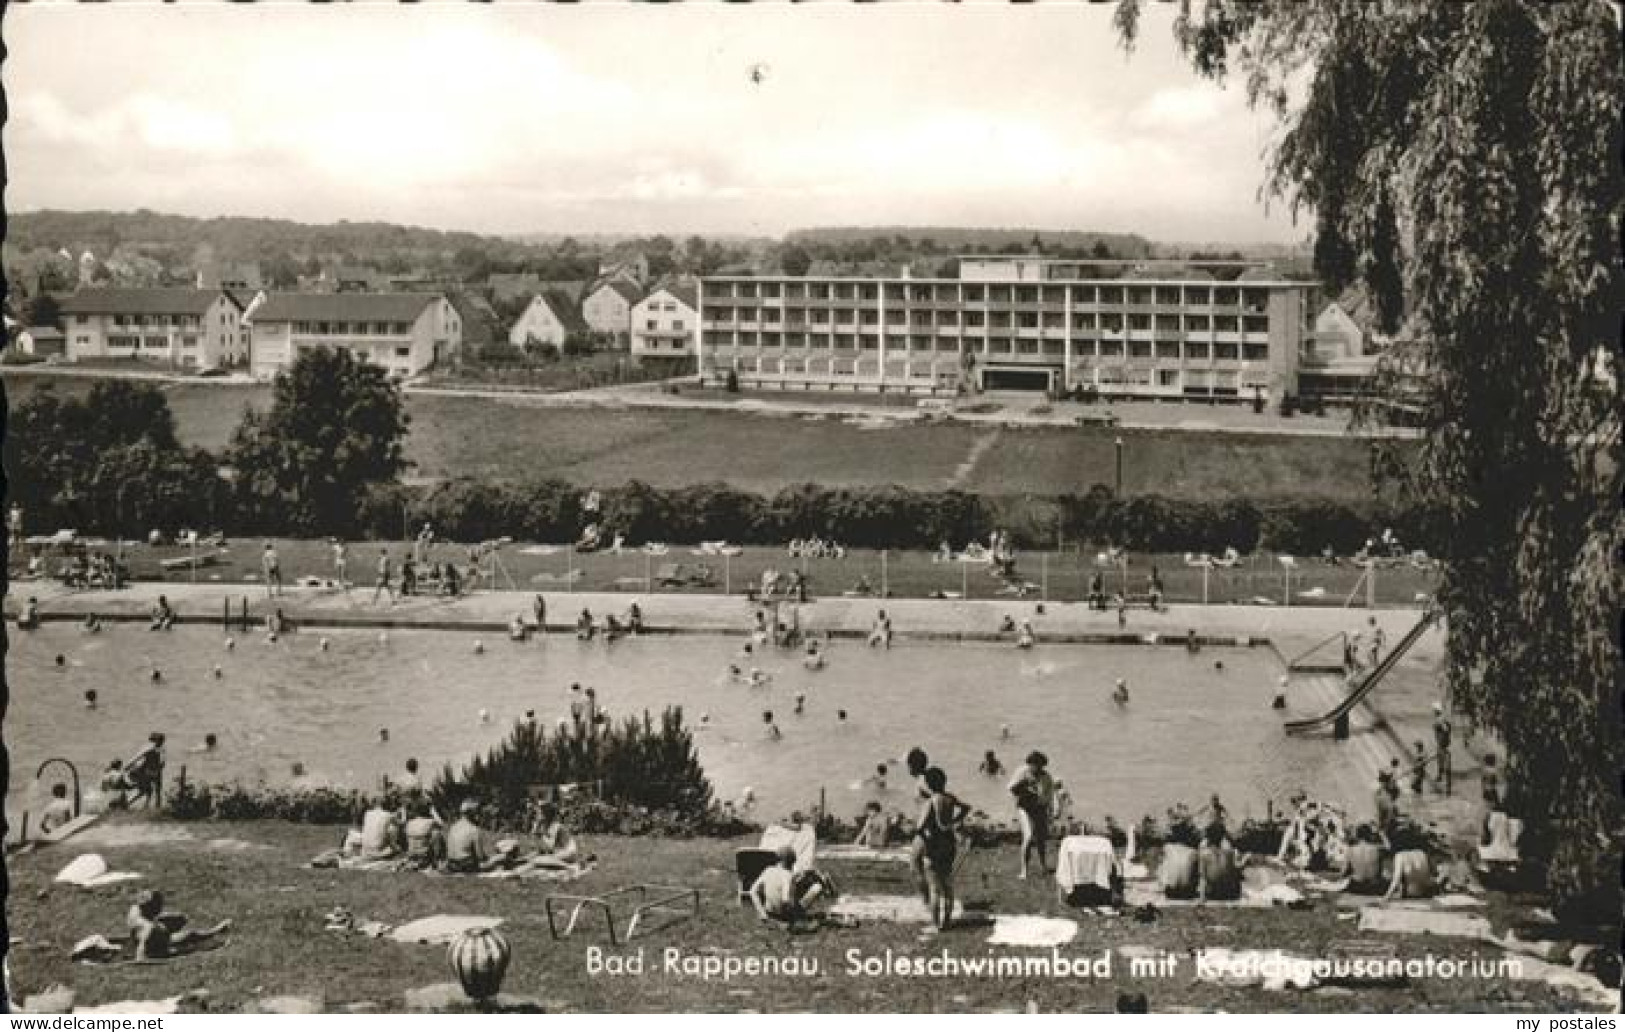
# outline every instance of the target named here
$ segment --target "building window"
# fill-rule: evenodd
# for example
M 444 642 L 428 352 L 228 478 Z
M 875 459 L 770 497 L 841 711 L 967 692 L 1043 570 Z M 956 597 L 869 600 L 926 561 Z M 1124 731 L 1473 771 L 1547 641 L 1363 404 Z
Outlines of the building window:
M 411 353 L 410 347 L 398 347 L 394 349 L 395 356 L 399 358 L 409 358 Z

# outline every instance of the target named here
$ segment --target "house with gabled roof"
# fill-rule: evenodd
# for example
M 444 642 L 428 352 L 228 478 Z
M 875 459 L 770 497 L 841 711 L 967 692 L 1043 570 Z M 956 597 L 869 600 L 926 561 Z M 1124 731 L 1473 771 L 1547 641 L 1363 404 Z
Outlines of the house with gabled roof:
M 527 350 L 543 346 L 562 348 L 571 338 L 586 340 L 592 334 L 575 301 L 560 290 L 544 290 L 533 297 L 509 331 L 509 344 Z
M 85 287 L 61 302 L 67 359 L 132 358 L 199 370 L 232 365 L 245 360 L 240 331 L 242 309 L 226 290 L 183 287 Z
M 631 354 L 641 362 L 652 359 L 687 358 L 696 354 L 695 336 L 698 326 L 698 304 L 696 287 L 690 284 L 671 283 L 658 286 L 647 296 L 633 306 L 631 316 Z
M 400 378 L 416 374 L 458 349 L 461 342 L 461 318 L 443 293 L 347 293 L 272 293 L 252 316 L 252 370 L 256 377 L 269 378 L 292 363 L 300 352 L 320 348 L 344 349 Z
M 631 309 L 642 297 L 642 291 L 627 279 L 617 276 L 604 280 L 589 290 L 581 302 L 582 316 L 597 341 L 615 348 L 625 348 L 630 345 Z

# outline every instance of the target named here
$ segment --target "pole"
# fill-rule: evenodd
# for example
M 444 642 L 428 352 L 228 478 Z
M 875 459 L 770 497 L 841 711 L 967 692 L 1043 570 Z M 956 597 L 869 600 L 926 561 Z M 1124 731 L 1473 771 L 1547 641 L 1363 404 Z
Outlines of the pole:
M 968 599 L 968 565 L 965 561 L 960 561 L 962 581 L 961 599 Z
M 1201 568 L 1202 572 L 1202 602 L 1204 606 L 1209 604 L 1209 580 L 1210 568 L 1208 564 L 1204 562 Z
M 1047 553 L 1045 553 L 1041 555 L 1041 597 L 1044 601 L 1048 601 L 1047 555 Z
M 731 594 L 731 556 L 724 552 L 725 578 L 724 595 Z
M 1287 565 L 1283 564 L 1283 606 L 1290 606 L 1291 603 L 1290 584 L 1291 567 Z
M 567 565 L 566 578 L 568 591 L 573 593 L 574 589 L 574 566 L 573 562 L 574 548 L 573 542 L 567 548 Z
M 881 592 L 881 598 L 889 598 L 887 550 L 881 550 L 881 575 L 882 579 Z
M 1374 558 L 1366 569 L 1366 575 L 1367 609 L 1374 609 L 1376 605 L 1376 564 Z
M 1121 496 L 1122 492 L 1123 468 L 1123 439 L 1119 436 L 1114 440 L 1115 462 L 1115 481 L 1114 496 Z
M 652 558 L 649 553 L 645 552 L 644 556 L 645 560 L 645 593 L 652 593 Z

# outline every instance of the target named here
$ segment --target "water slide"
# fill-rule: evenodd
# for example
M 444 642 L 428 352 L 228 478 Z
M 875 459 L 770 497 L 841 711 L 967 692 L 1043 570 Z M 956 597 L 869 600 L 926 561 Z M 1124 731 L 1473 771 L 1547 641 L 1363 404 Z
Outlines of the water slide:
M 1442 615 L 1442 608 L 1430 607 L 1418 622 L 1363 678 L 1335 708 L 1318 717 L 1287 722 L 1284 727 L 1288 733 L 1301 733 L 1345 722 L 1348 716 L 1398 663 L 1422 636 Z

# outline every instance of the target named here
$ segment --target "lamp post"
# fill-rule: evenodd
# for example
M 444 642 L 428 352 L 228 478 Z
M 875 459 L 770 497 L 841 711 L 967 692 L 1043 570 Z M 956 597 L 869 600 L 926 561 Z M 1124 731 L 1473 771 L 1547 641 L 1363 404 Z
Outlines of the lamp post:
M 1115 483 L 1114 494 L 1119 497 L 1122 493 L 1123 479 L 1123 439 L 1118 435 L 1114 442 L 1115 464 Z

